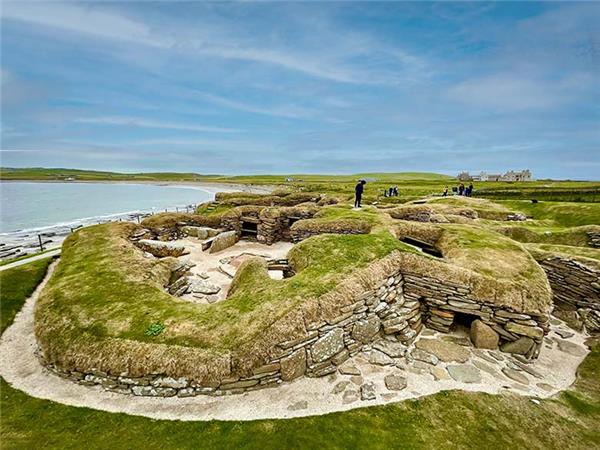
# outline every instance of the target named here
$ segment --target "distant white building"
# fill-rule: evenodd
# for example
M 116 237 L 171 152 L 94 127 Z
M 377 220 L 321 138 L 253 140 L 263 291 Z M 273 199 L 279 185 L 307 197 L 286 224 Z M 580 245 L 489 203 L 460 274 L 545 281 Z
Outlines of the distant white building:
M 485 171 L 481 171 L 479 175 L 471 176 L 468 172 L 462 171 L 457 177 L 458 180 L 463 181 L 509 181 L 513 182 L 518 181 L 532 181 L 533 179 L 530 170 L 526 169 L 527 170 L 518 171 L 508 170 L 504 175 L 498 174 L 489 174 Z

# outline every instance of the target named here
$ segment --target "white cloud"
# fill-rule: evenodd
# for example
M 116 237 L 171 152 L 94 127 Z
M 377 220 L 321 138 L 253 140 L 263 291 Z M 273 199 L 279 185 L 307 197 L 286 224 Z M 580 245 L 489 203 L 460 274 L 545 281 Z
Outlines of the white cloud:
M 106 116 L 102 117 L 79 118 L 74 122 L 90 124 L 106 125 L 125 126 L 147 128 L 168 129 L 194 131 L 204 132 L 227 133 L 239 132 L 241 130 L 230 128 L 217 127 L 159 121 L 149 119 L 134 117 Z
M 160 46 L 166 46 L 168 41 L 164 39 L 158 40 L 153 38 L 148 27 L 142 23 L 131 20 L 123 16 L 103 11 L 91 5 L 74 5 L 51 2 L 24 2 L 5 2 L 3 6 L 2 18 L 17 20 L 50 27 L 58 28 L 68 31 L 96 36 L 102 38 L 123 40 L 147 45 Z
M 365 67 L 365 58 L 370 55 L 378 55 L 391 63 L 400 62 L 402 71 L 423 70 L 424 61 L 404 50 L 385 47 L 367 36 L 349 36 L 346 31 L 344 39 L 338 39 L 338 32 L 334 29 L 317 28 L 323 39 L 304 49 L 270 41 L 266 43 L 256 37 L 251 30 L 240 31 L 243 25 L 234 26 L 223 23 L 213 23 L 207 20 L 191 29 L 187 28 L 178 29 L 176 23 L 166 26 L 153 26 L 127 17 L 116 10 L 96 5 L 64 4 L 49 2 L 6 2 L 2 14 L 2 19 L 10 19 L 96 38 L 180 52 L 192 56 L 201 56 L 229 60 L 237 60 L 267 65 L 335 82 L 365 84 L 397 84 L 402 78 L 400 71 L 375 67 Z M 344 62 L 362 56 L 363 62 L 361 67 Z M 309 35 L 312 30 L 305 30 Z
M 305 118 L 314 115 L 315 111 L 305 108 L 291 105 L 280 107 L 260 107 L 247 103 L 234 100 L 208 93 L 196 93 L 200 97 L 210 102 L 224 107 L 242 111 L 266 115 L 290 118 Z

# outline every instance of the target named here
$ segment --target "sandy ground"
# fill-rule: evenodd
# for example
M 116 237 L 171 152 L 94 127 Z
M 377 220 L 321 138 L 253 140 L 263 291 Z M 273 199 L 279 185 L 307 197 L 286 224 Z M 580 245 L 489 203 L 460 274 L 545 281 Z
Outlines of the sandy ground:
M 185 245 L 188 254 L 179 258 L 180 260 L 189 261 L 196 265 L 190 271 L 195 275 L 203 274 L 207 282 L 220 286 L 221 290 L 216 296 L 218 301 L 225 298 L 235 272 L 244 258 L 259 256 L 268 259 L 277 259 L 286 258 L 287 252 L 293 247 L 293 243 L 279 242 L 269 246 L 249 241 L 240 241 L 233 246 L 217 253 L 211 254 L 201 250 L 201 240 L 192 238 L 178 240 L 172 242 Z M 187 293 L 182 298 L 197 302 L 206 303 L 206 300 L 200 300 Z
M 190 398 L 163 398 L 137 397 L 107 392 L 98 387 L 81 386 L 52 374 L 40 365 L 34 354 L 35 348 L 33 308 L 41 290 L 54 270 L 56 262 L 51 265 L 48 276 L 27 301 L 13 323 L 0 338 L 0 374 L 14 387 L 32 396 L 68 405 L 169 420 L 247 420 L 307 416 L 395 402 L 427 395 L 446 390 L 463 390 L 496 394 L 507 392 L 541 398 L 554 395 L 574 383 L 577 368 L 589 350 L 583 344 L 585 336 L 569 329 L 560 321 L 553 319 L 552 331 L 546 338 L 539 359 L 530 365 L 538 374 L 539 379 L 523 371 L 518 372 L 527 378 L 527 385 L 509 379 L 500 372 L 503 367 L 514 367 L 514 358 L 498 351 L 473 351 L 469 346 L 470 359 L 467 365 L 487 366 L 487 371 L 479 370 L 481 381 L 474 383 L 462 383 L 449 378 L 436 381 L 431 372 L 440 369 L 443 373 L 448 364 L 440 362 L 435 366 L 420 362 L 403 362 L 395 366 L 380 366 L 368 362 L 369 352 L 360 353 L 343 365 L 354 365 L 361 372 L 361 376 L 343 375 L 339 373 L 316 379 L 303 377 L 291 383 L 284 383 L 278 387 L 241 394 L 218 397 L 202 396 Z M 384 378 L 388 373 L 407 377 L 407 387 L 399 392 L 386 389 Z M 376 398 L 372 400 L 360 400 L 360 385 L 371 382 L 375 385 Z M 448 336 L 425 329 L 419 339 L 448 339 Z M 567 339 L 562 339 L 556 331 L 574 333 Z M 560 350 L 559 341 L 568 342 L 568 351 Z

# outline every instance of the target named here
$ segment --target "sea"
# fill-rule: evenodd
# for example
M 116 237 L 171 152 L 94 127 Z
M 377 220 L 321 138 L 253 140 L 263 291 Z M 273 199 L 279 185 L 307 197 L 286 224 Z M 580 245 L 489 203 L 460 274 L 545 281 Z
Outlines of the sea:
M 38 234 L 49 244 L 60 244 L 65 235 L 78 227 L 115 220 L 137 220 L 138 216 L 167 211 L 191 211 L 195 205 L 214 199 L 215 192 L 226 190 L 221 187 L 175 184 L 97 183 L 89 182 L 9 182 L 0 182 L 0 254 L 11 248 L 22 247 L 11 252 L 34 250 L 39 241 Z

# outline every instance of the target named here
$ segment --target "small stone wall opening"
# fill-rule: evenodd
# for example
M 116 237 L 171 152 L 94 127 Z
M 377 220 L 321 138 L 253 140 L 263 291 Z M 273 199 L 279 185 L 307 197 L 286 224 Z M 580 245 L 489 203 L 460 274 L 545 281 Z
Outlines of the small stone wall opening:
M 300 217 L 295 217 L 291 216 L 293 217 L 288 217 L 288 226 L 290 227 L 295 223 L 300 220 L 302 220 L 302 218 Z
M 268 260 L 267 265 L 269 276 L 273 279 L 281 280 L 282 279 L 289 278 L 295 275 L 294 271 L 289 264 L 287 259 L 280 259 L 276 260 Z
M 452 331 L 464 332 L 465 334 L 469 335 L 472 322 L 480 317 L 472 314 L 463 313 L 459 312 L 455 312 L 453 322 L 450 329 Z
M 257 238 L 258 230 L 258 223 L 253 221 L 243 220 L 241 222 L 241 238 L 245 239 L 249 239 L 253 240 Z
M 434 246 L 428 243 L 412 237 L 407 236 L 400 239 L 403 242 L 409 245 L 418 249 L 424 253 L 439 258 L 443 258 L 442 252 Z

